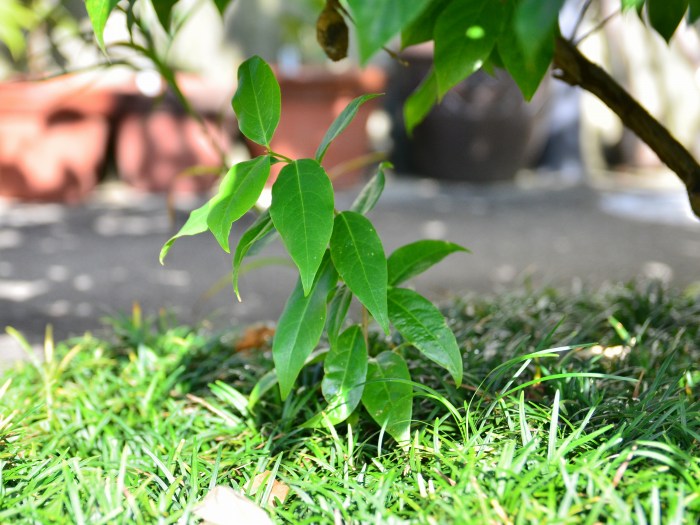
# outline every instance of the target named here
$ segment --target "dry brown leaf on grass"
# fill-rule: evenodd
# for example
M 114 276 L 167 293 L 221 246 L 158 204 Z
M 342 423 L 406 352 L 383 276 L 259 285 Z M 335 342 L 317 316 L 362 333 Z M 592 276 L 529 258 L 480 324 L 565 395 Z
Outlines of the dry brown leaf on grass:
M 268 346 L 275 332 L 274 328 L 266 325 L 258 324 L 247 328 L 244 332 L 240 339 L 236 342 L 235 347 L 236 352 L 240 352 L 257 349 L 260 349 Z
M 272 482 L 272 488 L 265 504 L 274 507 L 278 499 L 280 503 L 284 503 L 290 489 L 287 485 L 275 479 Z M 268 470 L 259 474 L 254 477 L 251 484 L 250 493 L 254 495 L 262 488 L 264 490 L 268 483 L 271 472 Z
M 193 511 L 196 516 L 203 520 L 205 525 L 272 525 L 273 523 L 265 511 L 258 506 L 241 492 L 225 486 L 215 486 L 204 498 Z

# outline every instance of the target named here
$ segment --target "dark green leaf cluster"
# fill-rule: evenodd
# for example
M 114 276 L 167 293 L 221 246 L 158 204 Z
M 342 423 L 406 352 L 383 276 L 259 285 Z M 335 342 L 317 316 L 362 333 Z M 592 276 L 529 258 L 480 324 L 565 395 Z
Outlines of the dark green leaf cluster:
M 349 308 L 354 297 L 387 336 L 393 325 L 408 345 L 447 370 L 458 386 L 462 380 L 462 356 L 454 335 L 439 310 L 429 301 L 414 291 L 398 286 L 453 253 L 466 250 L 460 246 L 445 241 L 423 240 L 401 247 L 387 258 L 381 240 L 370 220 L 365 216 L 377 203 L 385 184 L 384 163 L 347 211 L 336 211 L 332 183 L 321 163 L 330 144 L 350 123 L 361 105 L 377 95 L 364 95 L 350 102 L 332 124 L 318 148 L 315 159 L 289 159 L 273 151 L 270 145 L 280 118 L 280 89 L 270 66 L 258 57 L 252 57 L 239 67 L 238 86 L 232 102 L 242 133 L 249 139 L 265 147 L 265 154 L 233 166 L 222 180 L 217 193 L 209 202 L 192 212 L 187 222 L 161 249 L 161 263 L 178 237 L 211 231 L 224 251 L 230 252 L 229 237 L 234 223 L 254 207 L 268 181 L 272 162 L 285 163 L 271 187 L 272 198 L 269 210 L 262 213 L 241 237 L 233 257 L 233 286 L 238 296 L 238 277 L 242 261 L 277 233 L 299 272 L 299 279 L 280 317 L 273 341 L 274 381 L 267 381 L 268 388 L 277 382 L 283 400 L 289 395 L 303 367 L 320 354 L 314 354 L 325 332 L 331 348 L 325 354 L 322 391 L 329 408 L 308 423 L 314 425 L 324 421 L 336 424 L 346 420 L 361 402 L 372 416 L 388 433 L 399 441 L 408 440 L 412 409 L 413 390 L 409 369 L 399 349 L 371 356 L 367 346 L 369 321 L 346 327 Z

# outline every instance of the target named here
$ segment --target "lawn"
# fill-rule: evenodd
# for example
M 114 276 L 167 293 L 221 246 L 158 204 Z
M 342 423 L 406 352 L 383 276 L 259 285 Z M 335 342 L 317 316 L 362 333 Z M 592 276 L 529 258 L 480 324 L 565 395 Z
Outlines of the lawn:
M 609 287 L 598 291 L 523 290 L 490 298 L 468 297 L 447 305 L 444 310 L 463 350 L 465 378 L 459 389 L 438 366 L 429 364 L 397 339 L 374 335 L 370 347 L 373 354 L 393 347 L 404 353 L 416 382 L 411 443 L 399 447 L 361 411 L 340 427 L 305 428 L 302 424 L 323 409 L 319 384 L 322 365 L 312 362 L 304 369 L 292 395 L 280 402 L 265 331 L 213 333 L 177 325 L 165 315 L 145 320 L 139 311 L 111 321 L 111 337 L 101 340 L 89 335 L 54 345 L 48 337 L 43 362 L 27 362 L 5 372 L 0 382 L 0 523 L 198 523 L 196 505 L 218 485 L 245 492 L 277 523 L 603 523 L 696 524 L 700 515 L 700 300 L 653 283 Z M 227 506 L 222 523 L 244 523 L 238 510 Z M 254 335 L 252 348 L 241 349 L 240 341 Z

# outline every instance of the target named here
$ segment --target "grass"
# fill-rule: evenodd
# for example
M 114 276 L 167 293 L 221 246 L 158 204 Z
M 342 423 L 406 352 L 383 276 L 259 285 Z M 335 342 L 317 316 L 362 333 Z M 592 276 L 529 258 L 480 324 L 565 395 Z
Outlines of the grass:
M 407 351 L 416 382 L 413 439 L 405 449 L 396 446 L 360 412 L 349 425 L 307 431 L 299 426 L 319 410 L 319 365 L 307 366 L 294 393 L 282 404 L 273 388 L 251 408 L 248 395 L 272 365 L 268 348 L 236 353 L 237 333 L 209 334 L 172 324 L 164 316 L 144 322 L 139 313 L 113 321 L 113 338 L 109 342 L 87 336 L 53 346 L 48 337 L 44 362 L 19 364 L 0 381 L 0 523 L 198 523 L 192 509 L 218 484 L 243 490 L 279 523 L 594 523 L 695 524 L 700 520 L 700 302 L 654 284 L 619 286 L 591 294 L 525 290 L 491 299 L 469 298 L 454 303 L 444 310 L 465 352 L 466 384 L 458 390 L 441 371 Z M 290 492 L 282 504 L 269 496 L 281 488 Z M 397 342 L 376 338 L 372 343 L 375 351 Z

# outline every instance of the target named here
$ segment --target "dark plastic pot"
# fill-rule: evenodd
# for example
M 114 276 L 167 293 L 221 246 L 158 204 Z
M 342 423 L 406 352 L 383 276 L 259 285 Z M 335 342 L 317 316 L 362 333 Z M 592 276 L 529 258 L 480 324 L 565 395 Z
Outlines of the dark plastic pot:
M 443 99 L 415 129 L 411 138 L 406 135 L 401 111 L 405 101 L 427 73 L 432 63 L 432 58 L 424 53 L 409 56 L 410 67 L 396 67 L 391 77 L 389 111 L 392 116 L 395 147 L 393 160 L 399 171 L 432 178 L 487 183 L 512 179 L 542 147 L 544 131 L 542 94 L 538 100 L 530 104 L 524 101 L 516 84 L 508 75 L 500 71 L 493 76 L 479 71 L 448 92 Z

